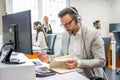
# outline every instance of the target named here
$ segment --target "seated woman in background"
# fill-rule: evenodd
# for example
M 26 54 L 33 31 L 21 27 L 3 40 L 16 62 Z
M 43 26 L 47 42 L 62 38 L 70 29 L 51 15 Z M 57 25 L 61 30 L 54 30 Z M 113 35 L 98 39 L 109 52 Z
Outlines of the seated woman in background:
M 36 42 L 32 44 L 34 45 L 32 46 L 36 46 L 42 48 L 47 48 L 47 41 L 46 34 L 42 25 L 41 22 L 37 21 L 33 23 L 35 24 L 33 26 L 34 30 L 36 30 Z
M 48 16 L 44 16 L 43 22 L 43 26 L 44 28 L 46 33 L 48 34 L 52 34 L 52 29 L 50 23 L 49 25 L 49 21 Z

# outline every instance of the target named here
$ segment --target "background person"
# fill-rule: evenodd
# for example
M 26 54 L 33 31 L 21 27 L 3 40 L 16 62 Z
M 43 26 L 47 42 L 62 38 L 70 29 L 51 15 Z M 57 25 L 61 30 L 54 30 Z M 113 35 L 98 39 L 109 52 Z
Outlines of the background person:
M 104 73 L 103 68 L 104 67 L 106 63 L 104 47 L 104 43 L 100 33 L 99 31 L 90 27 L 86 27 L 82 25 L 81 20 L 81 18 L 77 11 L 74 7 L 67 7 L 65 8 L 59 12 L 58 16 L 59 16 L 61 23 L 61 27 L 62 25 L 65 29 L 65 31 L 62 36 L 62 44 L 61 48 L 60 53 L 53 56 L 51 56 L 52 59 L 52 57 L 61 56 L 68 55 L 68 54 L 72 55 L 73 59 L 71 60 L 66 60 L 64 63 L 65 67 L 71 69 L 78 67 L 81 69 L 83 69 L 83 72 L 80 72 L 84 75 L 89 78 L 96 76 L 101 77 L 106 79 L 104 80 L 107 80 L 106 74 Z M 50 59 L 49 55 L 48 55 L 44 53 L 39 53 L 39 56 L 38 56 L 40 60 L 46 62 L 50 60 Z
M 48 34 L 52 34 L 53 32 L 52 31 L 51 24 L 50 26 L 48 16 L 44 16 L 43 22 L 43 26 L 45 30 L 46 33 Z
M 36 42 L 32 44 L 34 45 L 32 46 L 36 46 L 42 48 L 47 48 L 47 41 L 46 34 L 42 25 L 41 22 L 37 21 L 35 23 L 34 21 L 33 27 L 35 31 L 36 29 Z
M 93 22 L 93 25 L 95 28 L 96 29 L 100 32 L 102 37 L 105 37 L 107 35 L 104 35 L 102 30 L 100 20 L 95 20 L 97 21 Z
M 96 20 L 98 21 L 93 22 L 93 26 L 97 29 L 101 29 L 101 27 L 100 20 Z

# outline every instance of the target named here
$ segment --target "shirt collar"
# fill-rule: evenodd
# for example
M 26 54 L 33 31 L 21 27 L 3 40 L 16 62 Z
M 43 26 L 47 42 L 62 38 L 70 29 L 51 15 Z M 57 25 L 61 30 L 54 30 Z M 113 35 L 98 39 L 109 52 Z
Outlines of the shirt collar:
M 81 27 L 78 32 L 76 33 L 76 35 L 81 35 Z M 81 26 L 82 27 L 82 26 Z

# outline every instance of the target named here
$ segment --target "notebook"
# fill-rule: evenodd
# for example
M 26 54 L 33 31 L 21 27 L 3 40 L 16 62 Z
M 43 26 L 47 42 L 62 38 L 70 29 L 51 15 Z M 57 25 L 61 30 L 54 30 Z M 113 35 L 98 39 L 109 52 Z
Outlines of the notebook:
M 58 57 L 54 58 L 51 62 L 49 66 L 51 70 L 55 71 L 55 72 L 63 74 L 61 73 L 65 73 L 70 72 L 72 71 L 76 71 L 80 69 L 79 68 L 71 69 L 67 69 L 64 64 L 64 61 L 72 59 L 74 59 L 70 56 L 72 55 L 65 55 L 67 56 Z

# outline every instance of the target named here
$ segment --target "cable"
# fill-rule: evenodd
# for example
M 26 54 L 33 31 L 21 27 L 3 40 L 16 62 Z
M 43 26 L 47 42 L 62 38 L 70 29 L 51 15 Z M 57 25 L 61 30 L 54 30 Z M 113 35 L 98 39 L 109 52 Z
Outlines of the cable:
M 2 49 L 7 45 L 13 45 L 13 42 L 8 42 L 10 43 L 5 43 L 1 48 L 0 53 L 0 57 L 2 54 Z

